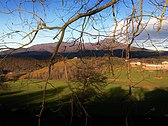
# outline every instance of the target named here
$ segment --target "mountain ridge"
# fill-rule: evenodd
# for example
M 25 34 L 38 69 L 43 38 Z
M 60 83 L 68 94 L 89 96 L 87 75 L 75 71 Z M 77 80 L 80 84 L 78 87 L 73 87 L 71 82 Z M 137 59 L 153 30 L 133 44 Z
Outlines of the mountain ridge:
M 106 39 L 99 41 L 101 42 L 92 43 L 88 43 L 72 42 L 62 42 L 61 44 L 58 52 L 76 52 L 80 50 L 110 50 L 110 48 L 115 49 L 122 49 L 126 48 L 126 44 L 121 43 L 117 42 L 110 38 L 106 38 Z M 28 51 L 46 51 L 52 53 L 55 49 L 56 46 L 58 42 L 54 42 L 56 43 L 49 43 L 37 44 L 27 48 L 22 48 L 14 51 L 13 54 L 16 53 L 18 53 Z M 14 50 L 10 49 L 12 50 L 8 50 L 6 51 L 0 52 L 0 54 L 5 53 L 3 54 L 11 52 Z M 131 48 L 135 49 L 139 49 L 140 48 L 134 47 Z
M 124 57 L 126 51 L 127 45 L 122 43 L 117 42 L 114 40 L 110 38 L 106 38 L 106 39 L 100 41 L 96 43 L 89 43 L 71 42 L 62 42 L 58 51 L 58 53 L 64 56 L 65 57 L 74 58 L 72 57 L 91 56 L 102 56 L 105 54 L 109 54 L 118 57 Z M 10 54 L 9 57 L 32 57 L 36 59 L 46 59 L 51 57 L 53 52 L 54 52 L 57 42 L 53 43 L 49 43 L 41 44 L 34 45 L 28 48 L 22 48 L 15 51 L 11 50 L 0 52 L 0 56 L 2 57 L 6 55 Z M 150 57 L 155 57 L 160 55 L 161 54 L 161 56 L 168 56 L 168 51 L 164 51 L 161 53 L 155 51 L 135 47 L 131 47 L 131 53 L 130 51 L 131 57 L 135 58 Z M 113 54 L 111 54 L 111 51 L 113 51 Z

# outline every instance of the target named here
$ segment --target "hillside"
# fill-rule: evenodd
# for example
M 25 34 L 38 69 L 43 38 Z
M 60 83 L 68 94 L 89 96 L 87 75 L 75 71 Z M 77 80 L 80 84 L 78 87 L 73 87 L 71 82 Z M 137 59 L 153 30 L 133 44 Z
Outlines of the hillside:
M 65 72 L 67 71 L 68 77 L 69 79 L 74 78 L 75 75 L 77 75 L 77 70 L 84 67 L 91 67 L 95 70 L 100 73 L 105 74 L 109 72 L 108 68 L 110 65 L 108 57 L 103 57 L 97 58 L 91 57 L 93 58 L 84 58 L 82 59 L 78 58 L 68 59 L 64 61 L 60 61 L 54 64 L 51 69 L 51 74 L 50 79 L 59 80 L 64 80 L 66 79 L 66 75 Z M 20 77 L 20 79 L 46 79 L 48 76 L 48 72 L 49 68 L 47 67 L 42 68 L 37 70 L 35 70 Z M 122 65 L 124 64 L 124 59 L 122 58 L 113 58 L 113 64 L 114 62 L 115 66 Z M 66 71 L 65 70 L 66 68 Z
M 39 69 L 31 72 L 20 77 L 20 79 L 31 79 L 29 78 L 33 79 L 31 78 L 38 79 L 46 79 L 48 76 L 48 69 L 49 71 L 48 67 L 44 67 L 44 68 Z M 59 79 L 63 79 L 64 78 L 65 80 L 65 77 L 62 77 L 66 75 L 64 75 L 65 63 L 62 61 L 59 62 L 55 63 L 52 67 L 51 71 L 51 75 L 50 79 L 53 79 L 54 75 L 55 77 L 55 78 Z M 75 61 L 76 60 L 71 59 L 71 60 L 66 61 L 66 64 L 69 69 L 71 65 L 72 66 Z

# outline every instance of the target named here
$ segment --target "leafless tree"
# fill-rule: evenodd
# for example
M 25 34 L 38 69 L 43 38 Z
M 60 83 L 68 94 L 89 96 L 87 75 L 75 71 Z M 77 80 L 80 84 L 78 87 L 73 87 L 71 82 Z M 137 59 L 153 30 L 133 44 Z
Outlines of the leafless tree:
M 163 28 L 167 22 L 167 15 L 166 11 L 168 2 L 167 0 L 150 0 L 146 1 L 142 0 L 109 0 L 105 1 L 101 0 L 61 0 L 63 1 L 57 0 L 53 1 L 47 0 L 23 0 L 17 1 L 5 0 L 0 2 L 0 15 L 4 18 L 9 20 L 5 20 L 6 28 L 2 28 L 0 39 L 0 50 L 12 49 L 14 51 L 30 45 L 36 41 L 36 39 L 44 37 L 58 41 L 54 51 L 50 60 L 48 76 L 44 89 L 42 105 L 41 104 L 42 108 L 39 115 L 39 120 L 41 116 L 45 105 L 45 98 L 48 81 L 51 73 L 51 68 L 56 55 L 58 54 L 58 50 L 60 46 L 63 41 L 73 41 L 75 45 L 78 41 L 79 43 L 80 49 L 84 49 L 83 45 L 85 42 L 94 41 L 98 42 L 104 38 L 109 37 L 112 43 L 119 42 L 127 44 L 126 52 L 128 80 L 130 80 L 129 88 L 131 93 L 132 84 L 131 86 L 130 65 L 129 61 L 130 57 L 131 46 L 136 43 L 136 39 L 140 36 L 145 34 L 146 37 L 143 43 L 149 42 L 153 43 L 150 34 L 149 26 L 153 30 L 155 30 L 158 34 L 163 30 L 168 30 Z M 148 11 L 148 7 L 145 7 L 145 3 L 153 9 L 149 10 Z M 113 51 L 114 46 L 113 43 L 109 49 Z M 16 38 L 19 40 L 16 43 Z M 10 46 L 12 44 L 16 47 Z M 152 45 L 157 48 L 154 44 Z M 113 71 L 113 66 L 111 68 Z M 52 14 L 52 17 L 49 15 Z M 39 124 L 40 126 L 40 119 Z

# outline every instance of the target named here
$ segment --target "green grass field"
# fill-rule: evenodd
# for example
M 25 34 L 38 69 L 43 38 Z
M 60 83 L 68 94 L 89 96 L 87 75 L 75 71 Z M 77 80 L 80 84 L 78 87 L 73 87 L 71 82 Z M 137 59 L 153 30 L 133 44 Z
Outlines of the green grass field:
M 110 75 L 108 79 L 108 84 L 103 91 L 103 92 L 107 93 L 108 92 L 112 89 L 118 87 L 120 87 L 126 91 L 128 90 L 128 86 L 130 85 L 134 87 L 133 91 L 137 96 L 136 92 L 141 93 L 139 92 L 143 90 L 150 91 L 156 89 L 165 89 L 165 91 L 168 87 L 168 76 L 166 72 L 158 71 L 151 71 L 153 72 L 145 71 L 141 72 L 139 69 L 141 68 L 133 68 L 131 69 L 131 73 L 130 80 L 128 80 L 127 73 L 126 69 L 117 69 L 116 67 L 115 71 L 115 75 L 113 76 Z M 16 108 L 20 106 L 29 105 L 36 103 L 40 103 L 42 100 L 43 93 L 44 87 L 46 83 L 45 80 L 37 80 L 33 79 L 35 80 L 18 80 L 14 82 L 13 81 L 9 82 L 5 82 L 10 88 L 7 90 L 0 90 L 0 104 L 1 106 L 6 104 L 9 106 L 15 106 Z M 65 96 L 69 95 L 71 92 L 68 87 L 68 84 L 64 81 L 59 80 L 61 81 L 50 80 L 48 84 L 47 83 L 46 100 L 48 102 L 52 102 L 58 100 L 59 100 Z
M 80 97 L 80 94 L 77 93 L 81 102 L 86 108 L 91 117 L 101 120 L 100 117 L 107 119 L 107 122 L 110 121 L 109 117 L 113 116 L 122 117 L 125 115 L 133 116 L 138 115 L 142 115 L 148 118 L 153 118 L 153 116 L 162 117 L 167 119 L 168 111 L 168 76 L 166 72 L 158 71 L 148 72 L 150 71 L 145 71 L 141 72 L 138 68 L 131 68 L 131 79 L 128 81 L 126 69 L 119 69 L 115 68 L 115 76 L 109 75 L 108 80 L 108 85 L 102 91 L 97 94 L 93 93 L 88 96 L 87 102 L 82 102 L 85 100 Z M 43 96 L 43 91 L 46 83 L 44 80 L 32 79 L 30 80 L 19 80 L 15 81 L 5 82 L 9 88 L 4 90 L 0 89 L 0 111 L 7 114 L 2 116 L 0 121 L 11 119 L 11 124 L 19 125 L 17 123 L 26 125 L 25 124 L 26 121 L 35 120 L 31 124 L 27 122 L 27 125 L 34 125 L 37 121 L 35 115 L 39 113 Z M 53 124 L 58 123 L 62 126 L 62 118 L 59 113 L 58 115 L 54 113 L 60 112 L 64 115 L 69 115 L 70 111 L 72 100 L 72 93 L 68 87 L 67 81 L 55 80 L 50 80 L 47 86 L 45 111 L 47 110 L 51 112 L 50 115 L 46 115 L 45 118 L 48 122 L 42 122 L 47 125 L 52 122 Z M 76 99 L 74 99 L 74 112 L 76 115 L 80 115 L 79 113 L 80 107 L 78 101 L 75 102 Z M 132 95 L 129 95 L 129 85 L 133 86 L 132 91 Z M 18 121 L 18 118 L 13 119 L 15 115 L 19 116 L 19 121 L 20 119 L 25 120 L 22 122 Z M 58 122 L 53 122 L 55 115 Z M 28 113 L 23 116 L 23 112 Z M 80 116 L 76 116 L 76 118 L 80 119 Z M 99 124 L 97 121 L 95 123 Z M 114 122 L 116 121 L 114 118 Z M 121 121 L 119 118 L 119 122 Z
M 5 82 L 9 85 L 9 89 L 7 90 L 2 90 L 0 93 L 0 105 L 11 107 L 11 109 L 16 109 L 21 107 L 25 108 L 26 107 L 33 107 L 34 104 L 40 104 L 42 100 L 44 87 L 46 83 L 44 82 L 46 81 L 38 80 L 19 80 L 15 82 Z M 47 83 L 46 100 L 47 102 L 57 100 L 59 99 L 68 93 L 70 93 L 65 82 L 66 81 L 52 81 L 52 79 L 48 85 Z

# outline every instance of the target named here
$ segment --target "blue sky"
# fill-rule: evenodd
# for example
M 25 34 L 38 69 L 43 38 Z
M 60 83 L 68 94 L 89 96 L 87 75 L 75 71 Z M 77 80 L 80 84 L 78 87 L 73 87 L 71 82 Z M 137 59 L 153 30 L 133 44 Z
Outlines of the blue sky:
M 4 47 L 4 45 L 15 48 L 19 46 L 28 42 L 30 38 L 22 39 L 25 35 L 37 27 L 37 22 L 41 20 L 32 14 L 34 12 L 45 21 L 48 26 L 61 26 L 76 13 L 80 6 L 80 2 L 75 4 L 70 0 L 66 0 L 69 2 L 62 5 L 62 0 L 47 0 L 43 3 L 45 8 L 43 10 L 43 5 L 38 2 L 32 4 L 31 0 L 8 0 L 0 1 L 0 12 L 8 12 L 17 9 L 11 14 L 6 14 L 0 13 L 0 20 L 1 24 L 0 35 L 0 48 Z M 114 25 L 114 21 L 111 14 L 111 8 L 109 8 L 92 17 L 88 23 L 85 30 L 89 33 L 97 35 L 100 34 L 105 35 L 109 35 Z M 164 21 L 163 26 L 164 30 L 161 30 L 160 33 L 157 33 L 153 26 L 156 22 L 153 18 L 150 22 L 151 26 L 147 27 L 147 31 L 150 33 L 151 38 L 159 41 L 163 41 L 165 46 L 167 45 L 167 41 L 164 40 L 167 38 L 167 33 L 168 25 L 167 21 Z M 46 30 L 40 32 L 32 44 L 28 45 L 30 46 L 36 44 L 52 42 L 58 41 L 57 39 L 53 41 L 53 37 L 57 34 L 57 30 L 49 31 L 51 30 Z M 131 3 L 127 2 L 124 6 L 120 1 L 115 7 L 117 12 L 117 19 L 120 23 L 122 25 L 121 19 L 125 19 L 131 13 L 132 9 L 129 9 Z M 64 41 L 70 41 L 74 38 L 78 38 L 80 33 L 69 28 L 67 28 L 65 36 Z M 149 14 L 156 9 L 150 4 L 148 0 L 144 0 L 143 9 L 144 7 L 144 14 Z M 83 19 L 79 19 L 79 20 L 69 26 L 81 31 L 81 26 L 83 22 Z M 99 38 L 97 37 L 92 37 L 85 34 L 84 37 L 85 42 L 97 42 Z M 141 36 L 138 37 L 136 41 L 141 44 L 138 45 L 141 46 L 143 41 L 148 37 L 144 31 Z M 97 1 L 93 0 L 90 0 L 89 4 L 83 8 L 89 8 Z M 16 31 L 17 30 L 22 31 L 21 33 L 4 36 L 8 33 Z M 156 16 L 160 16 L 160 11 L 156 12 Z M 111 0 L 104 0 L 102 4 L 106 3 Z M 144 22 L 149 18 L 143 18 Z M 86 11 L 83 9 L 79 11 L 81 12 Z M 99 34 L 96 30 L 102 31 Z M 20 12 L 18 10 L 19 4 L 20 6 Z M 101 36 L 100 39 L 104 39 Z M 136 2 L 138 0 L 135 0 L 135 4 Z M 22 4 L 19 3 L 22 1 Z M 167 15 L 167 10 L 166 13 Z

